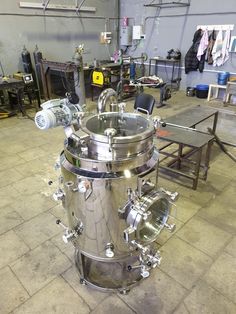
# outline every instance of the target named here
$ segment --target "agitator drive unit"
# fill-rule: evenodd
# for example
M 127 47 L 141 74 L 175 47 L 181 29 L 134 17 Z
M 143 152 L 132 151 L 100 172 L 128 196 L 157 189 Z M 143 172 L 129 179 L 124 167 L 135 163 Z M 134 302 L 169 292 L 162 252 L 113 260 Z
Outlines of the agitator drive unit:
M 56 221 L 66 230 L 62 239 L 66 242 L 72 242 L 75 248 L 75 262 L 80 275 L 80 282 L 107 291 L 119 291 L 124 293 L 141 279 L 149 276 L 150 270 L 160 264 L 161 256 L 154 243 L 164 226 L 171 231 L 175 226 L 167 223 L 172 201 L 176 197 L 176 193 L 171 193 L 157 186 L 158 152 L 154 146 L 153 141 L 157 126 L 156 120 L 137 113 L 113 112 L 105 112 L 93 115 L 89 115 L 82 111 L 80 106 L 72 104 L 67 99 L 49 101 L 42 105 L 43 110 L 37 113 L 35 119 L 36 124 L 41 130 L 60 125 L 65 127 L 66 138 L 64 148 L 60 156 L 61 177 L 62 185 L 54 195 L 56 199 L 61 200 L 68 216 L 68 228 L 60 220 Z

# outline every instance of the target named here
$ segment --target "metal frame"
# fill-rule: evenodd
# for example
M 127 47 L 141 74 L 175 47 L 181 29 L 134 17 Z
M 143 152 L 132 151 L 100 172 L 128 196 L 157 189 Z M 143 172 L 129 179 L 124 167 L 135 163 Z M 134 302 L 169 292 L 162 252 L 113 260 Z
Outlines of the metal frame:
M 155 70 L 155 75 L 158 76 L 158 66 L 162 67 L 160 63 L 163 63 L 163 66 L 166 70 L 166 67 L 171 67 L 171 78 L 170 82 L 171 86 L 171 90 L 175 89 L 178 90 L 180 86 L 181 76 L 181 59 L 177 60 L 172 59 L 160 58 L 150 58 L 149 61 L 149 75 L 151 75 L 152 62 L 154 61 L 156 63 L 154 64 Z M 177 70 L 176 77 L 175 76 L 176 68 Z
M 24 83 L 22 80 L 12 79 L 8 79 L 7 83 L 1 82 L 0 85 L 0 90 L 14 90 L 17 92 L 15 92 L 17 97 L 18 105 L 17 103 L 19 111 L 21 112 L 23 116 L 26 114 L 24 104 L 23 97 L 25 84 Z
M 202 147 L 198 148 L 187 145 L 184 143 L 177 143 L 173 141 L 163 147 L 159 148 L 159 153 L 166 156 L 166 157 L 160 160 L 159 161 L 159 168 L 162 170 L 177 174 L 184 177 L 192 180 L 193 182 L 192 187 L 193 191 L 197 189 L 198 182 L 200 175 L 200 168 L 203 168 L 203 174 L 202 179 L 206 182 L 209 166 L 211 149 L 214 139 L 213 135 L 210 140 L 205 143 Z M 192 175 L 188 174 L 182 171 L 181 170 L 181 165 L 183 161 L 190 163 L 194 165 L 194 170 Z M 174 153 L 164 152 L 163 153 L 163 149 L 172 144 L 178 144 L 178 154 L 174 156 Z M 163 160 L 170 157 L 174 159 L 170 162 L 169 162 L 167 166 L 160 165 Z M 197 154 L 196 161 L 193 161 L 188 158 L 194 154 Z M 191 148 L 189 152 L 183 154 L 184 147 L 188 147 Z M 203 149 L 206 145 L 206 152 L 204 158 L 203 157 Z M 172 168 L 177 163 L 177 170 Z M 202 160 L 203 159 L 203 163 Z
M 155 7 L 164 8 L 181 7 L 186 7 L 190 6 L 190 0 L 189 0 L 186 2 L 180 2 L 174 1 L 166 2 L 162 2 L 162 0 L 160 0 L 160 2 L 158 3 L 154 3 L 146 4 L 143 6 L 148 7 Z
M 95 13 L 96 11 L 96 7 L 92 7 L 82 6 L 83 4 L 86 0 L 81 0 L 80 5 L 78 0 L 75 1 L 75 6 L 70 5 L 58 4 L 49 4 L 50 0 L 42 0 L 42 2 L 41 3 L 29 2 L 20 2 L 19 5 L 20 8 L 41 9 L 45 11 L 47 10 L 45 9 L 52 10 L 56 10 L 71 11 L 75 11 L 76 13 L 81 12 L 86 12 Z
M 168 142 L 170 142 L 159 149 L 159 153 L 166 156 L 160 160 L 159 159 L 159 164 L 160 169 L 174 173 L 185 177 L 194 181 L 192 187 L 195 191 L 197 188 L 200 170 L 202 166 L 204 170 L 202 179 L 206 181 L 209 167 L 211 148 L 214 140 L 213 136 L 200 147 L 196 147 L 187 143 L 185 143 L 183 138 L 181 143 L 176 141 L 173 136 L 172 140 L 170 135 L 168 139 L 161 135 L 159 138 Z M 218 117 L 218 111 L 216 110 L 210 111 L 208 113 L 206 108 L 198 108 L 203 112 L 202 116 L 197 118 L 193 115 L 195 121 L 192 121 L 189 125 L 187 119 L 186 120 L 187 125 L 183 126 L 179 126 L 182 130 L 187 132 L 193 128 L 194 136 L 198 135 L 198 132 L 200 137 L 202 132 L 194 131 L 196 125 L 210 118 L 210 117 L 214 117 L 213 126 L 213 133 L 215 133 L 217 125 Z M 194 175 L 189 175 L 180 170 L 181 164 L 183 160 L 194 165 Z M 178 117 L 185 116 L 185 112 L 192 110 L 189 109 L 169 119 L 171 122 L 169 125 L 175 126 L 178 132 L 178 126 L 174 124 L 176 118 L 176 123 L 178 123 Z M 173 144 L 178 144 L 178 150 L 173 152 L 164 152 L 163 150 Z M 172 158 L 172 160 L 165 166 L 160 165 L 166 158 Z M 196 163 L 188 158 L 196 153 L 197 157 Z M 189 147 L 190 149 L 187 153 L 183 154 L 183 147 Z M 203 148 L 206 147 L 206 150 L 204 158 L 203 163 L 201 163 L 202 160 Z M 177 170 L 170 168 L 177 163 Z M 168 119 L 166 119 L 167 125 L 168 125 Z M 174 154 L 177 152 L 177 155 Z
M 47 99 L 51 99 L 52 92 L 51 91 L 51 87 L 50 70 L 52 70 L 64 72 L 73 72 L 76 76 L 78 72 L 78 67 L 76 64 L 72 63 L 65 63 L 50 61 L 44 59 L 44 60 L 41 61 L 42 81 L 44 97 L 47 101 Z M 75 86 L 75 89 L 78 94 L 77 88 L 79 86 Z

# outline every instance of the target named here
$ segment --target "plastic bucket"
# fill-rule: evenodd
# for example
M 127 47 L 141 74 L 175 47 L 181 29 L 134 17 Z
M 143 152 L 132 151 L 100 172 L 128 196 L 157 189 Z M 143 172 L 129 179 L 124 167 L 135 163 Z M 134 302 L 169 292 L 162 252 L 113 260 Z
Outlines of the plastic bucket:
M 199 98 L 207 98 L 208 95 L 209 85 L 201 84 L 197 85 L 196 86 L 196 96 Z
M 218 85 L 226 85 L 229 78 L 230 74 L 229 72 L 220 72 L 222 73 L 218 73 Z

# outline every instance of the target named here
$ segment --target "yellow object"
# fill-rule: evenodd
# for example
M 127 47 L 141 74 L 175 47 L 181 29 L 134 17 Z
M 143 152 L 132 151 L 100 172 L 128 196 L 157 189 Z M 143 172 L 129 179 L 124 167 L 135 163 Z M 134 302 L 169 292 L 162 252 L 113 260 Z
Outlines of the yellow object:
M 21 80 L 23 80 L 23 76 L 26 74 L 22 72 L 18 72 L 13 74 L 13 78 Z
M 234 82 L 236 82 L 236 76 L 230 76 L 229 81 Z
M 8 118 L 12 116 L 16 115 L 16 113 L 12 112 L 0 112 L 0 119 Z
M 9 77 L 5 76 L 3 78 L 2 76 L 2 81 L 5 82 L 9 82 Z
M 95 71 L 97 70 L 93 71 L 92 78 L 92 83 L 98 85 L 102 85 L 100 86 L 104 85 L 104 76 L 103 72 L 99 71 Z

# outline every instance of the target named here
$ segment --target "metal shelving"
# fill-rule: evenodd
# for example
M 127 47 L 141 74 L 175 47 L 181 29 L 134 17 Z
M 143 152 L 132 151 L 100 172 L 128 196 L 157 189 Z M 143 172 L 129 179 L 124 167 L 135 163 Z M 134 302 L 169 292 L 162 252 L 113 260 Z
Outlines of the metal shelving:
M 183 2 L 172 1 L 168 2 L 163 2 L 160 0 L 159 3 L 154 3 L 146 4 L 143 6 L 148 7 L 157 7 L 164 8 L 181 7 L 185 7 L 190 6 L 190 0 Z

